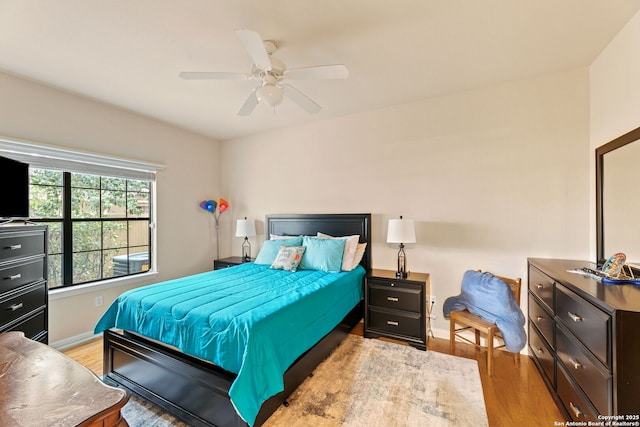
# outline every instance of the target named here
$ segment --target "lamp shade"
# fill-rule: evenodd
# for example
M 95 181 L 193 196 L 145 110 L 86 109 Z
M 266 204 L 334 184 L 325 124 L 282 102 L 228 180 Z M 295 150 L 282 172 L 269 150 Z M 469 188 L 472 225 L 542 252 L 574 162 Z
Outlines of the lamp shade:
M 416 243 L 416 236 L 415 232 L 414 221 L 410 219 L 390 219 L 388 224 L 387 243 Z
M 235 237 L 250 237 L 256 235 L 255 223 L 253 220 L 249 220 L 245 217 L 244 219 L 237 220 L 236 228 L 236 232 Z
M 256 96 L 259 102 L 265 103 L 271 107 L 275 107 L 281 103 L 283 99 L 283 90 L 279 87 L 272 84 L 265 84 L 256 90 Z

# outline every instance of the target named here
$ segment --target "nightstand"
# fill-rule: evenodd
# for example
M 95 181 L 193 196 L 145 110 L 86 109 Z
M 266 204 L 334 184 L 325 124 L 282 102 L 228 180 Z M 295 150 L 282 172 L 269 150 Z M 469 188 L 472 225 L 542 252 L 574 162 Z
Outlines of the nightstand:
M 214 260 L 214 264 L 213 265 L 215 270 L 226 268 L 234 266 L 239 265 L 245 262 L 242 257 L 236 256 L 232 257 L 229 257 L 221 259 Z M 251 258 L 249 262 L 251 262 L 255 259 Z
M 365 303 L 364 338 L 386 337 L 404 341 L 420 350 L 426 350 L 427 341 L 426 326 L 427 322 L 426 311 L 426 298 L 430 291 L 429 274 L 417 273 L 410 273 L 407 278 L 396 278 L 395 271 L 374 269 L 365 276 Z

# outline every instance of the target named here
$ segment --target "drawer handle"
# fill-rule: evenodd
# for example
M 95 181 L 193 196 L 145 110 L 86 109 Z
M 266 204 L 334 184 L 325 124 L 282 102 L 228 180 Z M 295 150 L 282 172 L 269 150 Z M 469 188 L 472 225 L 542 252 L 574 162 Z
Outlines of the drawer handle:
M 537 347 L 536 350 L 539 354 L 544 354 L 544 350 L 540 347 Z
M 543 289 L 544 287 L 544 285 L 540 284 L 538 284 L 536 285 L 537 289 Z
M 569 402 L 569 405 L 575 416 L 575 418 L 580 418 L 581 415 L 583 415 L 583 412 L 576 406 L 571 402 Z
M 392 321 L 388 320 L 387 323 L 388 325 L 397 326 L 400 324 L 396 321 Z
M 540 322 L 544 320 L 545 318 L 542 316 L 537 316 L 536 318 L 537 322 Z
M 571 358 L 569 360 L 572 365 L 573 365 L 575 370 L 577 370 L 583 367 L 584 366 L 577 361 Z
M 398 297 L 392 297 L 388 296 L 387 299 L 387 301 L 396 302 L 400 301 Z
M 22 245 L 20 244 L 14 244 L 16 245 L 12 245 L 8 247 L 8 249 L 13 250 L 17 250 L 22 248 Z
M 569 317 L 575 322 L 579 322 L 583 320 L 584 319 L 580 316 L 571 312 L 568 312 Z
M 23 303 L 16 303 L 18 304 L 14 304 L 8 307 L 7 309 L 12 311 L 15 312 L 15 311 L 20 309 L 23 308 Z
M 21 274 L 19 273 L 8 277 L 9 280 L 16 280 L 21 278 Z

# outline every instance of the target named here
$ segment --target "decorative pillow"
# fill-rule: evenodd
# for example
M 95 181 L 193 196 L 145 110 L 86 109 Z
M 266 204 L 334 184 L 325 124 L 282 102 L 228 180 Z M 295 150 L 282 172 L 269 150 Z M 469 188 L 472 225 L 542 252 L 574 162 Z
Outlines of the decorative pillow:
M 351 267 L 351 269 L 353 269 L 357 267 L 362 259 L 366 249 L 367 243 L 358 243 L 356 251 L 353 259 L 353 263 Z
M 266 240 L 263 245 L 258 254 L 254 262 L 256 264 L 264 264 L 271 265 L 274 261 L 276 257 L 281 246 L 302 246 L 302 236 L 299 236 L 288 239 L 270 240 Z
M 339 239 L 343 239 L 346 241 L 344 251 L 341 270 L 346 271 L 350 271 L 354 268 L 353 261 L 359 240 L 360 236 L 358 235 L 336 237 L 332 236 L 319 232 L 318 232 L 316 236 L 322 238 Z
M 281 246 L 275 260 L 272 264 L 270 268 L 283 270 L 295 272 L 297 269 L 301 261 L 306 248 L 305 246 Z
M 327 272 L 341 272 L 343 254 L 346 241 L 345 239 L 332 239 L 304 236 L 302 244 L 306 247 L 305 254 L 300 265 L 299 269 L 319 270 Z

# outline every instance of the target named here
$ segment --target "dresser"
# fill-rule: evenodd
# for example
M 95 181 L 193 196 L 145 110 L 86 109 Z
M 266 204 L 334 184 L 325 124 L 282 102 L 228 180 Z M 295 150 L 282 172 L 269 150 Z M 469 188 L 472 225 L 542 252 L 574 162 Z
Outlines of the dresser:
M 640 286 L 603 284 L 596 280 L 569 271 L 581 267 L 595 268 L 595 264 L 584 261 L 530 258 L 528 262 L 529 281 L 528 296 L 529 353 L 558 404 L 573 421 L 598 421 L 598 415 L 612 415 L 638 417 L 640 408 Z M 635 423 L 639 418 L 627 418 Z
M 11 331 L 22 331 L 26 337 L 48 344 L 48 297 L 47 274 L 47 227 L 42 225 L 9 225 L 0 226 L 0 333 Z
M 426 328 L 427 321 L 426 310 L 426 297 L 430 291 L 429 275 L 420 273 L 410 273 L 407 278 L 396 278 L 395 271 L 374 269 L 365 276 L 365 306 L 364 329 L 363 334 L 365 338 L 387 337 L 403 341 L 421 350 L 426 350 L 427 341 Z

